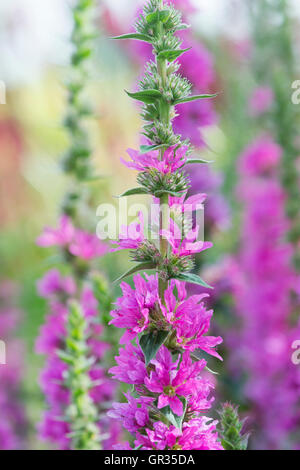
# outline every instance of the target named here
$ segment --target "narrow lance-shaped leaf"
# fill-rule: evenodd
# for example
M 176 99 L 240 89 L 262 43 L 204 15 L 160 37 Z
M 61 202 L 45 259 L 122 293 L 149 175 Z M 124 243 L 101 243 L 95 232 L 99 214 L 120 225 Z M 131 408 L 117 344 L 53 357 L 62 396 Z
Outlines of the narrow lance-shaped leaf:
M 151 37 L 144 34 L 136 33 L 128 33 L 130 34 L 125 34 L 120 36 L 112 37 L 111 39 L 115 40 L 132 39 L 139 40 L 145 42 L 151 43 L 152 42 L 152 38 Z
M 150 262 L 142 262 L 144 263 L 140 263 L 132 268 L 131 268 L 121 276 L 113 282 L 115 283 L 119 282 L 125 278 L 133 274 L 142 270 L 153 269 L 157 268 L 156 267 L 156 265 L 154 263 Z
M 183 405 L 183 412 L 181 416 L 176 415 L 171 409 L 170 406 L 164 408 L 160 410 L 169 421 L 170 423 L 181 430 L 182 430 L 182 425 L 183 421 L 186 411 L 187 406 L 187 402 L 186 398 L 182 397 L 179 397 L 179 398 Z
M 158 190 L 160 191 L 156 191 L 154 194 L 155 197 L 160 197 L 165 194 L 172 195 L 170 196 L 177 197 L 181 197 L 185 191 L 178 192 L 165 190 Z
M 214 93 L 216 94 L 206 94 L 190 96 L 181 99 L 175 100 L 176 101 L 172 104 L 177 105 L 183 103 L 185 103 L 197 100 L 205 99 L 209 99 L 214 98 L 218 96 L 218 93 Z
M 193 164 L 197 163 L 195 164 L 209 164 L 215 162 L 211 160 L 211 161 L 206 160 L 202 159 L 188 159 L 185 164 L 186 165 Z
M 141 337 L 139 342 L 144 355 L 147 367 L 150 362 L 156 355 L 158 351 L 165 341 L 169 333 L 168 331 L 152 331 L 151 333 L 145 334 Z
M 162 51 L 158 54 L 157 58 L 160 60 L 167 60 L 170 62 L 174 61 L 175 60 L 179 57 L 186 52 L 192 48 L 185 48 L 187 49 L 172 50 L 168 50 Z
M 149 90 L 144 90 L 134 93 L 129 92 L 125 90 L 129 97 L 136 100 L 141 101 L 147 104 L 155 103 L 158 99 L 162 98 L 162 95 L 160 91 L 153 89 L 147 89 Z
M 194 284 L 200 285 L 203 287 L 213 289 L 213 287 L 212 287 L 205 282 L 202 278 L 195 274 L 191 273 L 181 273 L 176 276 L 174 276 L 174 278 L 182 281 Z
M 134 195 L 148 194 L 148 192 L 145 188 L 139 187 L 135 187 L 137 188 L 132 188 L 126 191 L 119 196 L 117 197 L 124 197 Z
M 164 144 L 160 144 L 156 145 L 142 145 L 140 146 L 140 150 L 141 154 L 145 154 L 151 151 L 157 150 L 164 147 L 168 147 L 168 145 Z

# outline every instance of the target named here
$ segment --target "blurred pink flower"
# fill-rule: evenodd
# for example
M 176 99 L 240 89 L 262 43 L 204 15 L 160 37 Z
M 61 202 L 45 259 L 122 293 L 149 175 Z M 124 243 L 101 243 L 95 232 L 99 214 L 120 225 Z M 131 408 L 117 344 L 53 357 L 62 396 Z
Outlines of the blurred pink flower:
M 253 176 L 266 173 L 271 172 L 277 167 L 280 159 L 282 155 L 282 149 L 271 137 L 267 136 L 260 136 L 253 144 L 249 145 L 243 153 L 240 159 L 239 168 L 241 175 L 248 176 Z
M 270 109 L 274 101 L 274 94 L 272 88 L 267 86 L 259 87 L 254 90 L 249 100 L 249 112 L 252 117 L 257 117 L 266 112 Z
M 62 215 L 59 221 L 59 225 L 57 229 L 49 228 L 51 227 L 46 227 L 42 235 L 38 237 L 37 242 L 36 240 L 37 245 L 44 247 L 57 246 L 65 246 L 69 244 L 73 239 L 75 231 L 71 220 L 67 215 Z
M 100 241 L 96 235 L 86 232 L 82 230 L 76 230 L 74 235 L 73 240 L 70 245 L 69 248 L 70 253 L 77 257 L 88 261 L 89 260 L 102 256 L 108 252 L 108 248 L 105 244 Z

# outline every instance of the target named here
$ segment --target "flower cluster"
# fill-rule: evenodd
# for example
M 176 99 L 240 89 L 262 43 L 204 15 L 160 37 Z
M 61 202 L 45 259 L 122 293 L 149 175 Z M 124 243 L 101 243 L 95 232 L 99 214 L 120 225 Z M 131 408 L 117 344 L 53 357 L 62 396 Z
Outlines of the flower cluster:
M 189 450 L 217 450 L 222 448 L 217 438 L 216 427 L 216 422 L 199 414 L 210 409 L 213 399 L 209 397 L 213 384 L 207 379 L 200 376 L 206 364 L 205 360 L 193 362 L 188 351 L 178 355 L 175 360 L 167 347 L 162 345 L 155 358 L 146 366 L 143 352 L 140 347 L 127 343 L 124 349 L 120 349 L 120 355 L 116 358 L 118 365 L 112 368 L 111 372 L 115 378 L 123 382 L 134 385 L 138 398 L 126 393 L 127 403 L 115 403 L 113 409 L 107 414 L 113 418 L 122 420 L 126 429 L 136 435 L 135 447 L 146 450 L 150 449 L 163 450 L 167 449 L 176 450 L 182 449 Z M 179 426 L 178 422 L 185 422 Z
M 80 215 L 89 211 L 90 192 L 87 188 L 83 188 L 82 181 L 88 181 L 96 176 L 92 174 L 91 157 L 92 153 L 85 121 L 92 113 L 85 101 L 85 89 L 88 61 L 92 51 L 91 40 L 94 36 L 92 23 L 94 0 L 76 0 L 71 9 L 73 20 L 71 66 L 69 72 L 69 81 L 67 85 L 68 97 L 64 126 L 69 138 L 69 144 L 62 163 L 63 171 L 73 177 L 72 186 L 66 194 L 62 204 L 62 214 L 57 229 L 47 228 L 37 241 L 38 245 L 45 247 L 56 246 L 69 277 L 63 278 L 57 270 L 49 272 L 39 284 L 40 294 L 49 300 L 50 312 L 42 329 L 37 344 L 38 351 L 47 355 L 47 363 L 41 377 L 41 383 L 49 408 L 40 427 L 41 435 L 56 443 L 61 448 L 68 448 L 76 450 L 95 450 L 104 447 L 110 448 L 118 433 L 118 426 L 110 425 L 104 412 L 113 395 L 114 387 L 106 375 L 107 369 L 104 354 L 108 346 L 102 339 L 104 332 L 102 327 L 98 324 L 97 317 L 101 313 L 103 320 L 110 308 L 111 300 L 106 288 L 101 288 L 97 293 L 97 301 L 91 289 L 91 270 L 93 260 L 105 254 L 108 248 L 93 234 L 82 229 L 83 224 Z
M 195 295 L 188 298 L 184 283 L 173 279 L 164 293 L 164 302 L 159 297 L 157 276 L 145 276 L 145 280 L 140 274 L 134 277 L 134 289 L 124 282 L 120 285 L 124 296 L 117 299 L 115 310 L 111 312 L 113 319 L 110 323 L 120 328 L 127 328 L 121 342 L 126 344 L 147 329 L 160 330 L 172 331 L 173 336 L 172 341 L 174 349 L 181 349 L 191 351 L 202 349 L 207 353 L 220 358 L 214 348 L 222 341 L 220 337 L 205 336 L 210 326 L 210 321 L 213 311 L 206 309 L 203 301 L 207 294 Z
M 21 398 L 21 384 L 23 379 L 24 363 L 23 365 L 24 347 L 22 342 L 15 338 L 15 333 L 21 319 L 21 314 L 19 310 L 12 305 L 12 300 L 16 294 L 14 285 L 7 281 L 0 282 L 0 338 L 5 344 L 6 354 L 6 365 L 0 363 L 0 403 L 1 409 L 0 432 L 0 449 L 5 450 L 20 449 L 24 448 L 25 440 L 25 431 L 27 423 Z
M 265 136 L 258 139 L 244 151 L 240 159 L 241 183 L 237 191 L 244 204 L 241 246 L 237 259 L 232 263 L 229 274 L 232 280 L 238 325 L 228 336 L 227 340 L 232 352 L 230 361 L 233 376 L 243 382 L 246 370 L 248 372 L 244 387 L 245 396 L 249 399 L 254 413 L 253 420 L 256 427 L 256 435 L 255 448 L 276 449 L 300 444 L 290 444 L 289 436 L 299 420 L 299 410 L 296 405 L 299 401 L 299 372 L 291 360 L 291 345 L 300 333 L 300 324 L 297 328 L 291 327 L 291 294 L 295 278 L 292 267 L 292 246 L 283 239 L 289 225 L 284 212 L 285 194 L 279 182 L 278 167 L 282 153 L 280 147 L 270 138 Z
M 157 243 L 146 238 L 144 217 L 139 215 L 140 220 L 122 229 L 117 249 L 130 249 L 132 259 L 138 263 L 131 273 L 152 269 L 156 270 L 156 275 L 138 274 L 133 277 L 134 287 L 122 281 L 121 288 L 124 295 L 117 299 L 115 308 L 112 312 L 111 324 L 126 330 L 120 342 L 124 345 L 116 359 L 117 365 L 110 370 L 114 378 L 133 386 L 132 391 L 125 394 L 126 402 L 114 404 L 109 416 L 122 421 L 126 429 L 134 435 L 132 441 L 123 447 L 130 450 L 132 443 L 136 449 L 198 449 L 222 449 L 216 430 L 216 422 L 202 414 L 211 407 L 213 399 L 209 396 L 213 387 L 206 368 L 207 363 L 203 356 L 207 353 L 220 358 L 215 348 L 223 340 L 219 337 L 207 336 L 213 311 L 206 309 L 205 302 L 206 295 L 187 296 L 186 282 L 209 287 L 201 278 L 191 272 L 193 255 L 211 247 L 211 243 L 198 239 L 199 227 L 191 217 L 188 222 L 184 219 L 186 212 L 190 215 L 203 204 L 206 195 L 202 193 L 190 198 L 186 197 L 191 181 L 184 171 L 185 165 L 190 162 L 191 147 L 188 141 L 182 141 L 172 124 L 176 122 L 176 106 L 201 100 L 208 95 L 191 95 L 192 84 L 178 72 L 181 60 L 186 50 L 181 48 L 183 40 L 178 33 L 186 29 L 180 14 L 171 3 L 160 0 L 149 0 L 136 22 L 136 32 L 122 36 L 117 39 L 136 39 L 152 46 L 154 59 L 147 64 L 145 76 L 140 80 L 139 91 L 127 95 L 143 103 L 142 114 L 144 121 L 143 134 L 146 139 L 139 152 L 130 150 L 131 162 L 124 162 L 128 167 L 138 171 L 137 181 L 140 187 L 130 190 L 122 196 L 133 194 L 150 194 L 159 208 L 156 222 Z
M 67 253 L 83 260 L 88 261 L 103 255 L 107 252 L 107 246 L 99 241 L 96 235 L 87 232 L 80 229 L 76 229 L 73 224 L 71 218 L 66 215 L 62 215 L 60 219 L 58 228 L 45 227 L 43 234 L 37 238 L 37 244 L 43 247 L 58 246 Z
M 47 317 L 46 322 L 42 327 L 36 343 L 36 352 L 46 355 L 47 359 L 45 367 L 41 373 L 40 382 L 41 387 L 47 399 L 48 408 L 39 427 L 40 437 L 56 444 L 61 449 L 71 449 L 71 429 L 67 412 L 71 403 L 70 399 L 71 391 L 66 382 L 66 377 L 69 366 L 61 355 L 61 351 L 67 351 L 67 325 L 69 314 L 69 302 L 76 293 L 76 284 L 73 278 L 62 276 L 58 270 L 54 269 L 47 273 L 38 283 L 39 294 L 50 302 L 51 313 Z M 97 320 L 98 314 L 98 303 L 90 286 L 86 285 L 82 290 L 80 301 L 80 305 L 86 320 L 88 355 L 92 364 L 88 371 L 88 375 L 91 381 L 90 396 L 97 410 L 98 422 L 99 429 L 103 438 L 103 447 L 109 449 L 116 442 L 119 435 L 118 425 L 108 421 L 104 414 L 106 404 L 110 402 L 115 392 L 115 386 L 107 376 L 102 364 L 106 352 L 110 349 L 110 345 L 102 340 L 103 328 Z

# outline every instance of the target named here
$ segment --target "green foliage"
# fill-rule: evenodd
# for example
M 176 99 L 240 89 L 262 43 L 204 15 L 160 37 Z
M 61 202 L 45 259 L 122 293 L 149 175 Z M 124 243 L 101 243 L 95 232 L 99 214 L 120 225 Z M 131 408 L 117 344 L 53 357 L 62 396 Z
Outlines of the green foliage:
M 165 407 L 161 409 L 161 411 L 171 424 L 181 430 L 182 430 L 182 426 L 186 411 L 187 406 L 187 402 L 186 398 L 182 397 L 179 397 L 179 398 L 183 405 L 183 414 L 180 416 L 176 415 L 171 409 L 170 406 Z
M 189 186 L 189 181 L 186 176 L 182 171 L 176 171 L 171 174 L 164 174 L 154 168 L 150 168 L 149 170 L 142 172 L 138 174 L 137 181 L 148 193 L 160 198 L 164 194 L 168 194 L 172 196 L 179 197 L 188 190 Z
M 68 132 L 69 136 L 69 148 L 64 157 L 62 164 L 64 171 L 71 174 L 78 180 L 87 180 L 92 174 L 92 170 L 90 164 L 90 158 L 92 151 L 90 147 L 88 134 L 85 128 L 85 120 L 93 114 L 88 106 L 87 106 L 82 97 L 87 79 L 87 70 L 92 52 L 92 41 L 95 36 L 91 25 L 94 5 L 94 0 L 78 0 L 72 10 L 74 22 L 74 26 L 71 38 L 73 49 L 71 60 L 70 77 L 66 86 L 68 91 L 68 107 L 64 121 L 64 125 Z M 67 208 L 71 213 L 75 211 L 75 206 Z
M 138 188 L 132 188 L 128 190 L 127 190 L 118 197 L 125 197 L 133 195 L 137 195 L 148 194 L 148 192 L 146 188 L 136 187 Z
M 182 281 L 194 284 L 199 285 L 203 287 L 212 289 L 212 287 L 210 286 L 203 280 L 198 275 L 191 273 L 181 273 L 173 277 L 175 278 Z
M 126 34 L 119 36 L 113 37 L 110 39 L 117 39 L 115 40 L 126 39 L 134 39 L 142 41 L 151 43 L 151 37 L 148 36 L 143 34 L 135 33 L 128 33 L 130 34 Z
M 247 450 L 249 434 L 243 434 L 243 429 L 245 420 L 241 421 L 239 419 L 238 413 L 238 409 L 229 403 L 225 403 L 221 411 L 219 412 L 220 416 L 220 426 L 219 433 L 221 437 L 221 441 L 223 446 L 225 450 Z
M 160 348 L 164 343 L 168 336 L 169 332 L 164 330 L 160 331 L 155 330 L 141 336 L 139 343 L 144 355 L 146 364 L 148 366 L 151 360 L 155 358 L 156 354 Z
M 67 409 L 65 418 L 69 422 L 71 429 L 72 450 L 101 450 L 101 438 L 97 424 L 99 420 L 98 412 L 89 394 L 93 384 L 89 376 L 89 371 L 91 366 L 94 362 L 94 358 L 91 357 L 87 346 L 87 331 L 88 327 L 86 319 L 80 306 L 74 302 L 70 305 L 67 326 L 66 349 L 58 352 L 60 359 L 65 362 L 68 366 L 65 376 L 65 385 L 70 391 L 71 395 L 70 404 Z
M 175 9 L 172 5 L 166 4 L 161 0 L 149 0 L 135 24 L 136 32 L 124 35 L 119 39 L 130 39 L 143 40 L 152 44 L 155 59 L 147 64 L 144 76 L 139 83 L 139 91 L 134 93 L 126 92 L 132 99 L 143 102 L 141 115 L 144 121 L 142 133 L 148 140 L 150 144 L 141 146 L 142 153 L 158 150 L 158 159 L 163 160 L 165 150 L 170 147 L 177 149 L 184 145 L 188 147 L 188 155 L 191 150 L 188 140 L 183 142 L 180 135 L 176 135 L 173 130 L 173 120 L 176 115 L 175 105 L 192 101 L 216 96 L 211 94 L 191 96 L 192 84 L 178 73 L 180 65 L 176 59 L 190 49 L 181 49 L 182 41 L 175 33 L 188 27 L 182 21 L 181 13 Z M 158 274 L 160 299 L 164 300 L 164 293 L 170 279 L 179 279 L 206 287 L 210 287 L 199 277 L 188 272 L 195 267 L 191 256 L 179 257 L 170 253 L 168 242 L 162 234 L 162 229 L 169 226 L 169 215 L 162 209 L 169 203 L 169 196 L 180 197 L 187 193 L 190 186 L 190 180 L 182 169 L 164 173 L 155 168 L 146 168 L 137 175 L 137 181 L 140 187 L 128 190 L 121 196 L 127 196 L 133 194 L 147 194 L 152 195 L 160 199 L 161 215 L 159 225 L 159 249 L 149 242 L 142 243 L 138 249 L 131 252 L 131 259 L 140 262 L 121 277 L 127 276 L 144 269 L 156 269 Z M 150 331 L 142 335 L 139 342 L 148 365 L 169 335 L 169 326 L 165 325 L 161 313 L 154 308 L 150 315 Z M 167 406 L 163 417 L 167 422 L 181 428 L 184 417 L 176 417 Z M 166 344 L 169 349 L 179 351 L 176 340 L 171 334 Z M 203 163 L 203 160 L 192 161 L 188 163 Z
M 155 269 L 156 265 L 152 262 L 143 262 L 131 268 L 117 279 L 113 282 L 117 283 L 129 276 L 136 273 L 140 271 Z

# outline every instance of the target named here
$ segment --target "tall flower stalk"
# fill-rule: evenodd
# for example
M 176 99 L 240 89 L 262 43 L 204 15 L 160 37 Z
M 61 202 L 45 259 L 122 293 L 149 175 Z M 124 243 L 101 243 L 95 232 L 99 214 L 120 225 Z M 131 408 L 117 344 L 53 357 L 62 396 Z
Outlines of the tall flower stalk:
M 289 223 L 285 214 L 285 194 L 278 177 L 280 161 L 282 157 L 282 149 L 271 138 L 261 137 L 245 149 L 240 158 L 239 167 L 241 180 L 238 189 L 239 197 L 243 203 L 244 211 L 241 228 L 241 239 L 239 251 L 227 274 L 232 283 L 232 288 L 236 311 L 235 325 L 227 335 L 226 341 L 230 348 L 229 362 L 232 377 L 243 392 L 243 405 L 249 405 L 250 411 L 251 427 L 255 428 L 251 445 L 255 448 L 270 449 L 290 449 L 299 447 L 299 437 L 297 431 L 299 420 L 299 369 L 291 362 L 291 345 L 299 336 L 299 324 L 295 327 L 291 325 L 291 301 L 290 294 L 294 281 L 294 274 L 290 267 L 294 247 L 283 239 Z
M 282 0 L 271 2 L 264 1 L 248 2 L 252 20 L 253 36 L 257 51 L 253 58 L 253 66 L 255 74 L 261 89 L 265 91 L 258 96 L 260 103 L 269 101 L 270 105 L 267 110 L 270 113 L 260 113 L 265 120 L 264 125 L 271 128 L 272 133 L 283 150 L 283 155 L 280 176 L 287 195 L 285 204 L 286 208 L 286 213 L 290 223 L 288 231 L 288 238 L 294 245 L 294 265 L 298 273 L 300 272 L 300 211 L 299 207 L 300 193 L 298 162 L 299 158 L 299 144 L 297 140 L 298 130 L 297 108 L 293 103 L 291 97 L 292 91 L 291 87 L 297 75 L 296 70 L 296 61 L 294 48 L 295 38 L 293 38 L 293 23 L 290 13 L 289 0 Z M 274 23 L 280 18 L 280 23 L 275 33 Z M 276 60 L 271 59 L 276 51 Z
M 133 386 L 131 392 L 125 393 L 126 403 L 115 403 L 108 416 L 123 420 L 125 428 L 132 434 L 135 448 L 148 449 L 222 449 L 216 430 L 216 422 L 201 414 L 210 408 L 213 400 L 209 395 L 213 386 L 206 370 L 206 361 L 201 355 L 201 351 L 219 357 L 215 347 L 222 341 L 220 337 L 206 336 L 213 312 L 206 309 L 204 300 L 207 294 L 187 296 L 185 283 L 189 282 L 204 286 L 208 286 L 200 277 L 191 273 L 193 266 L 193 255 L 211 247 L 211 243 L 197 240 L 199 229 L 192 216 L 196 209 L 201 209 L 205 194 L 199 194 L 187 199 L 190 179 L 184 170 L 185 165 L 200 161 L 190 158 L 191 148 L 188 140 L 182 141 L 181 136 L 174 133 L 173 126 L 177 105 L 214 96 L 210 95 L 191 96 L 191 83 L 178 73 L 180 66 L 176 59 L 187 51 L 181 48 L 182 42 L 176 33 L 189 27 L 182 23 L 181 14 L 171 5 L 160 0 L 149 0 L 135 24 L 136 32 L 124 35 L 115 39 L 133 39 L 152 44 L 155 60 L 147 63 L 145 75 L 140 82 L 138 92 L 133 93 L 127 92 L 130 97 L 143 103 L 141 114 L 144 121 L 143 134 L 146 139 L 139 151 L 128 150 L 131 161 L 124 162 L 128 167 L 138 171 L 137 180 L 140 186 L 129 190 L 122 195 L 147 194 L 153 196 L 156 209 L 156 219 L 151 228 L 152 237 L 146 239 L 144 214 L 139 215 L 140 222 L 124 227 L 116 249 L 131 249 L 131 259 L 137 263 L 126 275 L 149 269 L 156 271 L 154 275 L 134 275 L 134 289 L 122 281 L 123 296 L 117 300 L 111 323 L 126 330 L 120 342 L 126 345 L 119 350 L 117 365 L 110 370 L 115 378 Z
M 69 135 L 69 147 L 63 161 L 64 172 L 71 176 L 72 188 L 67 192 L 62 205 L 62 212 L 57 229 L 46 228 L 36 242 L 43 247 L 56 246 L 62 259 L 62 267 L 67 276 L 63 276 L 60 271 L 51 269 L 38 284 L 39 293 L 49 301 L 50 311 L 37 342 L 37 352 L 47 355 L 46 365 L 41 375 L 40 383 L 46 397 L 48 408 L 39 427 L 41 437 L 54 443 L 61 449 L 94 450 L 111 447 L 118 435 L 118 424 L 112 425 L 105 415 L 106 409 L 113 397 L 115 386 L 106 374 L 105 352 L 111 347 L 103 340 L 104 330 L 99 321 L 100 314 L 104 317 L 110 299 L 104 282 L 93 274 L 94 260 L 104 255 L 108 248 L 93 234 L 82 228 L 81 213 L 86 214 L 89 210 L 89 191 L 85 183 L 93 177 L 89 136 L 86 127 L 86 118 L 92 114 L 82 97 L 88 77 L 89 58 L 92 51 L 91 39 L 93 38 L 92 21 L 95 0 L 77 0 L 72 10 L 74 23 L 72 38 L 73 51 L 68 88 L 68 104 L 64 125 Z

